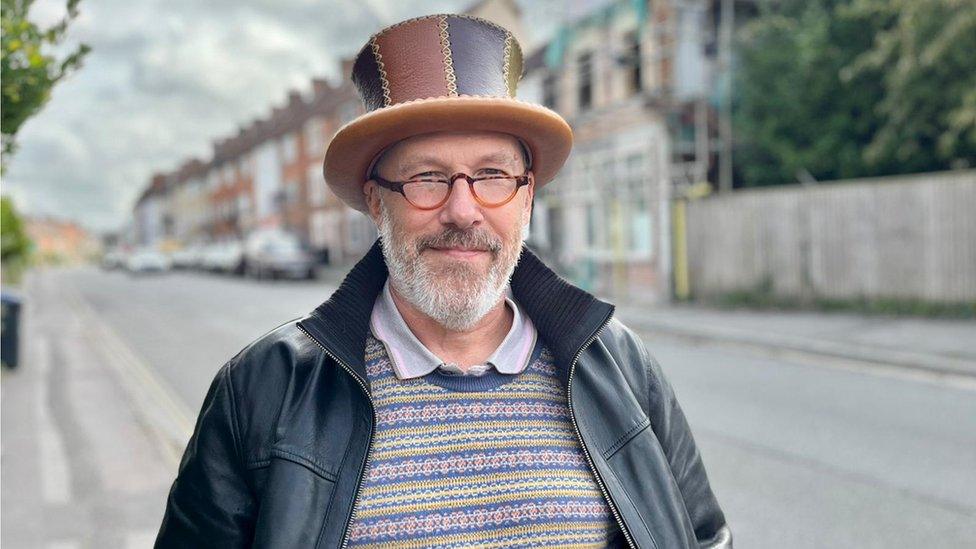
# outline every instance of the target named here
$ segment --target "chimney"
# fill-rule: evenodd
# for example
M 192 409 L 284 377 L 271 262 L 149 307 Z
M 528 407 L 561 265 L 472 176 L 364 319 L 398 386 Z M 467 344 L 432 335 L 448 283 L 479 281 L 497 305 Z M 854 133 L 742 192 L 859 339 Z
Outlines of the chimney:
M 300 92 L 296 90 L 291 90 L 288 95 L 288 99 L 287 108 L 290 109 L 302 104 L 304 102 L 302 96 Z

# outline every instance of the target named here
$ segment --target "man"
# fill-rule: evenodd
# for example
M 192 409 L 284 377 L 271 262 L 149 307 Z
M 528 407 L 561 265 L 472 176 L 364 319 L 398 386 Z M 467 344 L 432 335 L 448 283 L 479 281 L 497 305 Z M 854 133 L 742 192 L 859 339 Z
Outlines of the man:
M 324 168 L 327 184 L 341 199 L 374 219 L 381 237 L 330 298 L 307 316 L 263 335 L 223 366 L 212 384 L 170 494 L 156 547 L 403 547 L 510 546 L 731 547 L 731 538 L 685 419 L 660 368 L 635 335 L 612 316 L 614 308 L 560 279 L 521 243 L 536 189 L 552 180 L 571 150 L 572 130 L 556 112 L 513 99 L 521 68 L 521 51 L 509 32 L 491 23 L 466 16 L 438 15 L 401 22 L 374 35 L 358 56 L 352 74 L 368 112 L 340 129 L 328 147 Z

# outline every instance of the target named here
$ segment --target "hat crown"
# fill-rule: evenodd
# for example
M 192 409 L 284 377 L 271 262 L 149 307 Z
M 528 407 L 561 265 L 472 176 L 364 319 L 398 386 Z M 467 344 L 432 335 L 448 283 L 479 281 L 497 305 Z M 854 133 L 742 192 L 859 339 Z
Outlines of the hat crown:
M 357 56 L 351 74 L 367 112 L 414 100 L 464 95 L 514 98 L 518 81 L 522 74 L 522 54 L 520 46 L 510 31 L 486 20 L 466 15 L 438 14 L 407 20 L 388 27 L 373 35 Z

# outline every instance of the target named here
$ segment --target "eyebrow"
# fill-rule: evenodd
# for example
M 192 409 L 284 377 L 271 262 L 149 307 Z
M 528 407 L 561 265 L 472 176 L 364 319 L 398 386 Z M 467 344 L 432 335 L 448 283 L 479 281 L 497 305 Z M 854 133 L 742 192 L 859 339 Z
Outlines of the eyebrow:
M 400 164 L 399 168 L 401 173 L 405 175 L 413 175 L 408 173 L 424 166 L 443 166 L 439 160 L 431 156 L 420 156 L 407 160 Z M 518 157 L 518 153 L 507 153 L 499 151 L 484 154 L 475 164 L 481 164 L 490 163 L 514 165 L 515 161 Z

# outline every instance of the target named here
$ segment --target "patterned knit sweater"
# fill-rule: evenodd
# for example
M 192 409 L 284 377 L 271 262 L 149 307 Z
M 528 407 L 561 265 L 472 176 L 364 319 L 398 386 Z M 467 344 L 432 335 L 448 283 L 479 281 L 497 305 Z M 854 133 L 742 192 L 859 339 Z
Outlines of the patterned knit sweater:
M 551 354 L 540 341 L 527 368 L 519 375 L 505 375 L 492 370 L 481 376 L 451 376 L 435 371 L 424 377 L 402 380 L 395 376 L 383 343 L 369 335 L 366 347 L 367 372 L 378 423 L 349 533 L 349 547 L 603 547 L 617 527 L 586 462 L 571 422 L 565 393 L 558 378 Z

